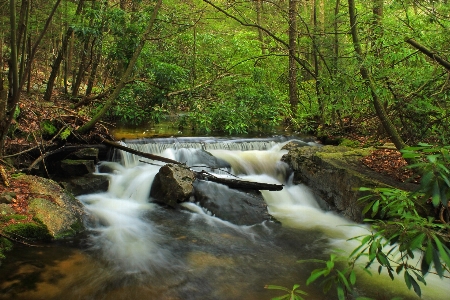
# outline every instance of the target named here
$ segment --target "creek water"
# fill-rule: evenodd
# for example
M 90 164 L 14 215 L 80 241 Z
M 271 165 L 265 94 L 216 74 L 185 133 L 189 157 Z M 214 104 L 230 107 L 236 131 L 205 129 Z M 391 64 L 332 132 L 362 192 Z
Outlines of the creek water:
M 219 219 L 193 201 L 185 204 L 182 209 L 169 209 L 153 203 L 149 195 L 154 176 L 159 170 L 161 163 L 118 151 L 111 160 L 100 164 L 99 171 L 108 170 L 110 185 L 108 192 L 80 196 L 87 213 L 88 232 L 76 240 L 34 248 L 17 246 L 0 268 L 0 299 L 221 299 L 268 299 L 283 295 L 283 292 L 263 289 L 268 284 L 290 287 L 299 282 L 301 289 L 309 294 L 304 299 L 337 299 L 333 292 L 324 295 L 319 284 L 304 285 L 312 270 L 321 266 L 313 262 L 301 263 L 296 261 L 311 259 L 327 259 L 333 250 L 351 251 L 358 243 L 347 241 L 352 237 L 367 233 L 366 229 L 321 208 L 320 202 L 305 185 L 292 185 L 287 166 L 279 160 L 287 151 L 281 148 L 292 139 L 281 137 L 266 139 L 171 138 L 127 141 L 126 145 L 141 151 L 161 155 L 194 166 L 205 165 L 205 160 L 220 159 L 232 166 L 227 171 L 207 170 L 226 177 L 229 171 L 245 180 L 283 184 L 285 189 L 277 192 L 261 191 L 270 213 L 280 223 L 268 221 L 252 225 L 241 226 Z M 401 277 L 392 282 L 387 276 L 368 276 L 359 271 L 356 294 L 377 299 L 390 299 L 396 295 L 406 299 L 417 299 L 414 293 L 406 288 Z M 446 299 L 445 284 L 437 280 L 424 289 L 424 299 Z M 223 197 L 229 188 L 212 183 L 210 192 L 216 197 Z M 296 144 L 316 144 L 295 139 Z M 204 150 L 215 157 L 205 156 Z

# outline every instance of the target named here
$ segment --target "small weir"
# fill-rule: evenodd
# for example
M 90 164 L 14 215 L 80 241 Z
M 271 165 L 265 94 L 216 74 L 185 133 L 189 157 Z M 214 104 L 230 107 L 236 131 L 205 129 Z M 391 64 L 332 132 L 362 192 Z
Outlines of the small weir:
M 215 165 L 209 171 L 221 177 L 231 173 L 245 180 L 270 183 L 285 184 L 284 190 L 277 192 L 261 191 L 269 212 L 278 222 L 267 221 L 255 224 L 239 225 L 219 218 L 195 201 L 184 203 L 181 209 L 166 208 L 154 203 L 149 195 L 153 180 L 162 164 L 120 151 L 116 152 L 111 161 L 99 164 L 99 172 L 109 175 L 110 185 L 108 192 L 80 196 L 88 215 L 86 223 L 90 230 L 78 241 L 35 248 L 17 247 L 4 265 L 0 267 L 0 299 L 80 299 L 237 300 L 259 300 L 282 296 L 282 292 L 263 289 L 268 284 L 290 287 L 298 283 L 308 294 L 304 299 L 337 299 L 335 292 L 324 295 L 320 284 L 304 285 L 313 268 L 321 267 L 314 263 L 297 263 L 298 259 L 327 259 L 331 251 L 338 249 L 348 251 L 354 248 L 356 242 L 348 242 L 349 238 L 366 233 L 366 229 L 322 209 L 307 186 L 293 185 L 287 165 L 279 161 L 286 152 L 282 147 L 289 142 L 305 145 L 315 145 L 313 141 L 277 137 L 265 139 L 172 138 L 125 141 L 125 145 L 140 151 L 164 156 L 201 169 L 205 165 Z M 408 291 L 400 277 L 394 283 L 386 276 L 364 276 L 361 271 L 358 281 L 357 294 L 378 299 L 390 299 L 397 296 L 407 299 L 417 299 L 413 291 Z M 444 299 L 445 291 L 440 281 L 429 283 L 433 287 L 424 289 L 424 299 Z M 227 197 L 229 188 L 210 183 L 210 197 Z

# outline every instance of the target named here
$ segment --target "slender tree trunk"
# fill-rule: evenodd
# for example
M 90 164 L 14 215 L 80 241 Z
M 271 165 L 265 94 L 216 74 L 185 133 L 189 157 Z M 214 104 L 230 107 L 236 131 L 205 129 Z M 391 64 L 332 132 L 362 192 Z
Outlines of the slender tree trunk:
M 4 118 L 0 119 L 0 157 L 4 156 L 3 155 L 4 147 L 6 138 L 14 113 L 15 108 L 18 102 L 19 96 L 19 79 L 17 55 L 17 41 L 16 18 L 16 0 L 9 0 L 10 27 L 10 45 L 11 51 L 9 63 L 10 70 L 9 73 L 9 93 L 5 104 L 0 105 L 5 107 L 5 114 Z
M 293 112 L 295 113 L 298 103 L 298 98 L 297 75 L 297 63 L 295 58 L 297 55 L 297 14 L 298 10 L 297 5 L 298 0 L 289 0 L 289 94 L 290 104 Z
M 73 28 L 69 27 L 63 39 L 61 47 L 52 65 L 52 70 L 50 76 L 48 80 L 47 87 L 43 98 L 47 101 L 50 101 L 53 90 L 55 81 L 60 68 L 61 63 L 67 55 L 67 49 L 68 45 L 73 33 Z M 75 15 L 77 16 L 81 13 L 83 6 L 84 0 L 80 0 L 78 4 L 77 9 Z M 65 78 L 67 78 L 66 73 L 65 71 Z
M 318 48 L 317 37 L 320 31 L 319 26 L 317 19 L 318 12 L 317 7 L 318 5 L 317 0 L 313 0 L 313 9 L 312 13 L 313 21 L 312 49 L 312 56 L 314 65 L 315 79 L 316 77 L 315 84 L 316 95 L 317 99 L 319 108 L 319 122 L 322 124 L 324 120 L 324 106 L 322 97 L 320 90 L 320 72 L 318 52 Z
M 257 20 L 257 24 L 259 27 L 257 28 L 258 32 L 258 39 L 260 43 L 261 47 L 261 51 L 262 55 L 265 55 L 266 53 L 266 48 L 264 42 L 264 37 L 262 29 L 260 28 L 262 25 L 261 17 L 262 5 L 262 0 L 256 0 L 255 2 L 256 8 Z
M 84 46 L 82 50 L 78 71 L 72 86 L 72 96 L 75 97 L 78 95 L 79 89 L 85 75 L 86 65 L 86 61 L 87 53 L 89 49 L 89 39 L 84 42 Z
M 28 38 L 27 40 L 28 32 L 28 23 L 29 13 L 31 1 L 23 1 L 21 11 L 21 15 L 23 12 L 24 16 L 22 20 L 19 22 L 20 26 L 20 32 L 18 35 L 18 41 L 16 42 L 20 43 L 21 37 L 23 35 L 22 43 L 21 58 L 19 72 L 19 78 L 22 78 L 23 74 L 25 70 L 25 65 L 27 49 L 27 44 Z
M 46 32 L 59 5 L 61 1 L 62 0 L 57 0 L 54 5 L 52 9 L 40 34 L 34 44 L 31 50 L 31 52 L 28 58 L 27 65 L 22 77 L 20 78 L 19 91 L 19 93 L 24 84 L 26 76 L 31 72 L 33 60 L 36 53 L 38 49 L 39 45 L 43 38 Z
M 146 30 L 141 39 L 129 63 L 125 72 L 121 78 L 117 86 L 113 92 L 108 98 L 105 103 L 102 109 L 88 122 L 82 126 L 77 130 L 79 133 L 83 133 L 89 131 L 105 114 L 112 106 L 115 100 L 119 95 L 122 89 L 130 77 L 132 73 L 134 67 L 144 46 L 147 39 L 148 39 L 156 19 L 157 15 L 162 4 L 162 0 L 158 0 L 155 6 L 148 25 Z
M 392 141 L 399 151 L 407 146 L 400 136 L 397 130 L 389 118 L 376 92 L 376 86 L 374 81 L 371 75 L 368 70 L 365 66 L 363 62 L 363 55 L 359 38 L 358 32 L 358 28 L 355 5 L 355 0 L 348 0 L 350 21 L 350 25 L 353 44 L 360 67 L 360 73 L 365 82 L 366 86 L 370 89 L 372 98 L 372 102 L 378 117 L 384 128 L 389 135 Z
M 90 75 L 88 79 L 88 81 L 85 95 L 88 96 L 91 94 L 93 86 L 94 86 L 96 76 L 98 67 L 100 63 L 101 57 L 101 46 L 100 49 L 98 49 L 95 55 L 91 70 Z

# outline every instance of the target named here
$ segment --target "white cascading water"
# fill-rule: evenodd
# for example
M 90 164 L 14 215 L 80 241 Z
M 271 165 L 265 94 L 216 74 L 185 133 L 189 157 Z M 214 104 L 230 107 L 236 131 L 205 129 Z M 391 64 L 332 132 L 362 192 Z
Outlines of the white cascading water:
M 144 272 L 155 273 L 159 269 L 169 268 L 175 265 L 182 265 L 172 253 L 164 248 L 165 234 L 144 215 L 161 208 L 147 201 L 154 177 L 160 166 L 140 163 L 142 158 L 122 152 L 122 165 L 115 163 L 105 163 L 103 167 L 108 167 L 113 170 L 110 174 L 110 189 L 105 193 L 80 196 L 92 218 L 91 227 L 94 233 L 91 239 L 92 244 L 103 252 L 105 258 L 125 272 L 134 273 Z M 268 206 L 269 213 L 281 222 L 283 226 L 305 230 L 320 231 L 329 239 L 330 250 L 342 249 L 348 252 L 355 248 L 359 243 L 348 239 L 357 236 L 367 234 L 367 228 L 352 223 L 331 212 L 322 210 L 308 187 L 301 185 L 294 185 L 287 179 L 287 166 L 279 160 L 287 151 L 280 149 L 287 143 L 264 142 L 264 150 L 255 150 L 258 146 L 247 144 L 246 151 L 240 150 L 234 144 L 224 151 L 221 146 L 197 143 L 197 148 L 207 149 L 213 156 L 229 163 L 234 174 L 245 180 L 270 183 L 285 184 L 285 188 L 280 192 L 261 191 Z M 199 149 L 193 149 L 193 144 L 186 144 L 190 149 L 183 149 L 179 144 L 159 146 L 154 144 L 140 145 L 134 144 L 127 146 L 183 162 L 190 166 L 199 164 L 196 154 Z M 254 238 L 255 234 L 250 226 L 238 226 L 216 218 L 194 203 L 185 203 L 185 207 L 193 212 L 192 218 L 201 217 L 207 219 L 210 226 L 220 222 L 243 235 Z M 410 299 L 415 299 L 414 293 L 407 290 L 402 278 L 398 278 L 392 283 L 388 276 L 373 276 L 368 278 L 361 274 L 362 281 L 369 285 L 382 285 L 386 288 L 394 290 Z M 444 299 L 445 289 L 441 287 L 446 284 L 435 276 L 430 275 L 426 278 L 429 283 L 423 290 L 424 299 Z M 224 173 L 220 173 L 216 176 L 228 176 Z M 157 165 L 162 163 L 151 161 Z

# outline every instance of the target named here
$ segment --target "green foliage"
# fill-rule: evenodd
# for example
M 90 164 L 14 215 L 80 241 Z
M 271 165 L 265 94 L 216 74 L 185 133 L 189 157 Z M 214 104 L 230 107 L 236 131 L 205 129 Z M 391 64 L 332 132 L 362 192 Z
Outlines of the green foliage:
M 0 236 L 0 259 L 4 259 L 5 257 L 4 252 L 10 251 L 11 250 L 13 246 L 12 242 L 5 238 Z
M 68 127 L 66 128 L 60 133 L 60 137 L 62 140 L 66 140 L 70 135 L 71 133 L 71 131 Z
M 303 300 L 305 299 L 301 296 L 304 295 L 309 295 L 304 291 L 297 289 L 301 286 L 297 284 L 295 284 L 291 290 L 282 286 L 272 285 L 266 285 L 265 288 L 267 289 L 278 290 L 282 291 L 287 292 L 287 294 L 280 296 L 272 298 L 271 300 L 281 300 L 285 299 L 292 300 Z
M 432 199 L 432 204 L 446 209 L 448 204 L 448 172 L 449 146 L 441 147 L 436 147 L 426 144 L 420 144 L 416 147 L 409 147 L 403 151 L 404 157 L 422 161 L 410 167 L 421 169 L 423 173 L 419 192 L 409 192 L 393 188 L 360 188 L 360 191 L 369 192 L 367 196 L 362 197 L 359 201 L 366 203 L 362 213 L 367 214 L 372 218 L 364 221 L 371 224 L 370 234 L 355 237 L 350 239 L 359 241 L 360 245 L 356 247 L 348 257 L 341 258 L 332 253 L 328 261 L 312 260 L 323 263 L 324 267 L 313 270 L 306 284 L 316 281 L 323 276 L 324 292 L 328 292 L 334 283 L 339 299 L 345 299 L 345 295 L 352 293 L 356 280 L 354 269 L 356 262 L 364 260 L 364 270 L 378 263 L 378 274 L 384 269 L 392 280 L 397 276 L 401 275 L 408 289 L 412 289 L 420 297 L 422 293 L 420 284 L 426 285 L 425 276 L 432 271 L 441 278 L 450 271 L 450 240 L 448 235 L 450 224 L 443 222 L 438 222 L 431 216 L 427 215 L 426 207 L 428 199 Z M 347 265 L 344 269 L 338 268 L 335 261 L 346 261 Z
M 323 291 L 326 295 L 334 286 L 337 293 L 338 299 L 342 300 L 346 299 L 346 295 L 351 294 L 355 285 L 356 281 L 356 274 L 353 269 L 355 264 L 351 263 L 344 269 L 339 268 L 340 263 L 347 262 L 347 258 L 336 254 L 332 252 L 328 261 L 314 259 L 310 260 L 303 260 L 298 262 L 314 262 L 323 264 L 325 266 L 322 268 L 318 268 L 312 271 L 306 283 L 308 285 L 314 282 L 318 279 L 322 277 L 325 279 L 322 282 L 323 287 Z
M 410 147 L 403 150 L 402 149 L 403 157 L 417 160 L 419 162 L 409 167 L 421 170 L 422 176 L 420 189 L 424 194 L 425 199 L 431 198 L 434 206 L 437 207 L 441 205 L 447 208 L 450 195 L 450 173 L 449 169 L 450 163 L 450 146 L 438 147 L 429 144 L 419 143 L 418 147 Z
M 53 136 L 57 131 L 57 129 L 53 123 L 49 120 L 44 120 L 40 123 L 40 127 L 44 136 Z
M 212 101 L 198 100 L 193 109 L 186 118 L 186 122 L 190 124 L 197 131 L 209 133 L 213 131 L 224 132 L 231 134 L 242 134 L 262 130 L 270 130 L 279 125 L 282 121 L 286 111 L 286 106 L 281 99 L 268 89 L 258 84 L 238 86 L 236 90 L 228 92 L 224 92 L 219 95 L 219 98 Z

